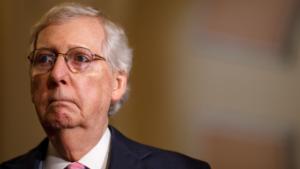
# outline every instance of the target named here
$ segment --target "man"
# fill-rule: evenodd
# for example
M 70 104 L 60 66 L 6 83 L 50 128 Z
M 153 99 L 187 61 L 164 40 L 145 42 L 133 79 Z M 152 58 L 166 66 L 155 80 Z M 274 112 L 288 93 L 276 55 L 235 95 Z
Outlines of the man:
M 127 90 L 127 81 L 131 66 L 132 56 L 124 31 L 105 17 L 102 13 L 90 7 L 72 3 L 67 3 L 52 8 L 36 25 L 33 30 L 31 46 L 32 51 L 28 58 L 30 62 L 31 92 L 32 100 L 41 124 L 48 137 L 38 146 L 29 152 L 12 160 L 0 164 L 0 169 L 62 169 L 66 168 L 115 169 L 209 169 L 208 164 L 177 153 L 162 150 L 137 143 L 128 139 L 108 124 L 108 117 L 118 110 L 125 98 Z

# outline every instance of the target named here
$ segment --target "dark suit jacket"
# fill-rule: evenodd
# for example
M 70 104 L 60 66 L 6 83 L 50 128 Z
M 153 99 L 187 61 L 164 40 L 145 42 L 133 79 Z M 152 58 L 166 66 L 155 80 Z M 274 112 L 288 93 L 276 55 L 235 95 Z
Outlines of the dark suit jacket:
M 109 158 L 108 169 L 208 169 L 210 168 L 208 164 L 202 161 L 197 160 L 178 153 L 163 150 L 141 144 L 128 139 L 124 136 L 117 130 L 110 126 L 111 136 L 111 148 Z M 48 139 L 45 139 L 42 143 L 32 150 L 25 154 L 9 161 L 5 162 L 0 165 L 0 169 L 41 169 L 41 165 L 43 160 L 45 159 L 48 145 Z

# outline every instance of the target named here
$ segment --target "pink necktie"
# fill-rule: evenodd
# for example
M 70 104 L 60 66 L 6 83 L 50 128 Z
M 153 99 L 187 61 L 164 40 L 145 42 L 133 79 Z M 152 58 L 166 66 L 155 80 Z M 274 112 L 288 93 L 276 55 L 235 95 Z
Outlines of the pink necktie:
M 80 163 L 76 162 L 74 162 L 70 164 L 64 169 L 88 169 L 88 168 Z

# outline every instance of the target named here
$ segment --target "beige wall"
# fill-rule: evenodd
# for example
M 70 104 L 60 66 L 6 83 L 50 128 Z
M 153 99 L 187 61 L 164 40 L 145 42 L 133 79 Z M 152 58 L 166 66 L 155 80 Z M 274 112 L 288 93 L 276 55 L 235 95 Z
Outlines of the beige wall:
M 171 2 L 166 0 L 154 1 L 125 0 L 101 1 L 91 1 L 84 1 L 100 7 L 105 11 L 116 21 L 125 27 L 135 56 L 131 79 L 131 93 L 130 98 L 123 109 L 116 116 L 112 117 L 111 122 L 127 135 L 144 143 L 182 152 L 195 157 L 210 161 L 214 168 L 246 168 L 244 163 L 235 163 L 251 158 L 256 169 L 265 168 L 276 165 L 280 168 L 293 165 L 291 159 L 285 159 L 298 153 L 288 151 L 297 147 L 296 143 L 291 146 L 290 142 L 297 142 L 295 132 L 300 128 L 298 124 L 299 98 L 298 79 L 300 67 L 296 60 L 288 60 L 289 54 L 279 52 L 276 47 L 280 48 L 280 43 L 288 34 L 286 29 L 290 28 L 289 21 L 292 1 L 269 0 L 259 1 L 265 3 L 263 7 L 257 2 L 251 5 L 253 10 L 249 10 L 249 5 L 232 0 L 226 0 L 226 5 L 217 0 L 199 3 L 195 1 L 175 0 Z M 29 92 L 28 67 L 26 58 L 30 26 L 51 6 L 62 1 L 56 0 L 43 1 L 39 0 L 7 1 L 0 1 L 0 48 L 3 54 L 0 69 L 1 80 L 0 87 L 0 162 L 26 151 L 38 143 L 44 136 L 31 105 Z M 260 16 L 268 16 L 272 19 L 273 13 L 276 19 L 282 16 L 287 18 L 277 22 L 267 18 L 254 19 Z M 253 155 L 246 156 L 240 155 L 251 149 Z M 279 28 L 269 24 L 279 24 L 287 25 Z M 274 39 L 278 42 L 273 51 L 272 44 Z M 266 26 L 255 25 L 253 30 L 251 25 L 264 23 Z M 250 17 L 251 23 L 247 25 L 248 21 L 244 17 Z M 264 161 L 262 156 L 269 156 Z M 275 27 L 279 30 L 268 30 Z M 259 36 L 264 35 L 264 31 L 269 33 L 265 36 Z M 287 11 L 283 15 L 279 11 Z M 271 9 L 267 4 L 273 4 Z M 228 159 L 224 163 L 224 156 Z M 266 151 L 261 152 L 264 147 Z

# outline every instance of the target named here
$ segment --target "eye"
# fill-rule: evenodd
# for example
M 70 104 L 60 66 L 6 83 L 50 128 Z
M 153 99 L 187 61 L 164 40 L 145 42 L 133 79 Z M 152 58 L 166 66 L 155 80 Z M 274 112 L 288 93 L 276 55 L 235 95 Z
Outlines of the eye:
M 42 66 L 46 66 L 53 65 L 55 62 L 55 54 L 51 53 L 52 52 L 39 51 L 35 54 L 34 59 L 34 64 L 37 65 Z
M 79 63 L 83 63 L 90 62 L 89 56 L 83 53 L 76 53 L 78 54 L 74 54 L 72 57 L 72 60 L 75 62 Z
M 71 50 L 70 50 L 67 55 L 68 59 L 74 64 L 82 64 L 90 62 L 92 59 L 92 57 L 90 53 L 83 48 L 75 48 Z

